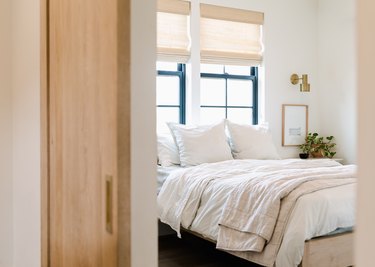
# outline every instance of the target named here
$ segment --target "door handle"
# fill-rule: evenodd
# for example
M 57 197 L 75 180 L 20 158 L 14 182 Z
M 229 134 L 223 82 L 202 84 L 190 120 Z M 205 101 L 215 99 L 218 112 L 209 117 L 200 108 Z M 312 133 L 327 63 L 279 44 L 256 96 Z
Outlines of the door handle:
M 113 189 L 112 180 L 113 180 L 112 176 L 108 175 L 106 177 L 106 206 L 106 231 L 111 234 L 113 233 Z

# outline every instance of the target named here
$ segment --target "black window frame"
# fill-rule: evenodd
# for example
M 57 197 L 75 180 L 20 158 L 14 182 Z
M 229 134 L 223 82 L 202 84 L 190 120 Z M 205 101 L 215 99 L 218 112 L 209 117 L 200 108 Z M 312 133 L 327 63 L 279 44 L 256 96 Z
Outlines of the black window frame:
M 179 105 L 157 105 L 157 109 L 159 107 L 167 107 L 165 108 L 172 107 L 179 108 L 179 123 L 181 124 L 185 124 L 186 122 L 186 64 L 179 63 L 175 63 L 177 64 L 177 69 L 176 71 L 166 70 L 157 70 L 157 75 L 160 76 L 172 76 L 179 77 Z
M 200 105 L 201 108 L 225 108 L 225 118 L 227 118 L 228 112 L 228 108 L 251 108 L 253 112 L 252 113 L 252 124 L 254 125 L 258 124 L 258 67 L 250 67 L 250 75 L 238 75 L 230 74 L 225 71 L 225 65 L 224 68 L 223 73 L 201 73 L 200 77 L 203 78 L 221 79 L 225 79 L 225 105 Z M 253 84 L 253 101 L 252 106 L 228 106 L 228 79 L 241 80 L 251 80 Z

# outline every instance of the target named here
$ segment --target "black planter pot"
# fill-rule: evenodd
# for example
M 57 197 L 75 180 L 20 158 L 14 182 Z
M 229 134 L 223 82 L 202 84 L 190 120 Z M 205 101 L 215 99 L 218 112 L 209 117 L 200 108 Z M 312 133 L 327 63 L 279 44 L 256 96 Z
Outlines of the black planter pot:
M 299 156 L 301 159 L 307 159 L 309 156 L 309 154 L 307 153 L 300 153 Z

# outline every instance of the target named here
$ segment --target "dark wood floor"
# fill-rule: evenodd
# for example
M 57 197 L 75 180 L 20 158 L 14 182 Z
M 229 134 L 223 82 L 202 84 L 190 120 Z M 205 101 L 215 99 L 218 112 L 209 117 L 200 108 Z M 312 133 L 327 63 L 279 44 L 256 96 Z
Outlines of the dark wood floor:
M 179 239 L 174 235 L 159 237 L 159 267 L 192 267 L 196 266 L 203 267 L 260 267 L 260 266 L 241 259 L 224 252 L 215 249 L 215 245 L 210 242 L 204 240 L 187 233 L 183 233 L 183 238 Z

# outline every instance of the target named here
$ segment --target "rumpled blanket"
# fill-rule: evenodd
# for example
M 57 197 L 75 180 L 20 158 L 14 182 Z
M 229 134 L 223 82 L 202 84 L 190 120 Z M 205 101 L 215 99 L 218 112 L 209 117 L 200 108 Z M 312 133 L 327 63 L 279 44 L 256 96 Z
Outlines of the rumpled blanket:
M 168 177 L 158 197 L 159 216 L 162 222 L 169 224 L 180 235 L 180 225 L 189 228 L 199 207 L 200 198 L 206 187 L 212 180 L 234 178 L 243 180 L 229 195 L 225 196 L 227 200 L 219 222 L 219 233 L 217 243 L 217 248 L 226 250 L 257 263 L 267 266 L 272 266 L 275 260 L 289 216 L 296 202 L 300 196 L 319 190 L 355 182 L 355 167 L 351 165 L 344 166 L 332 160 L 291 160 L 269 161 L 247 160 L 236 160 L 217 163 L 205 164 L 177 172 Z M 242 254 L 246 253 L 246 257 Z

